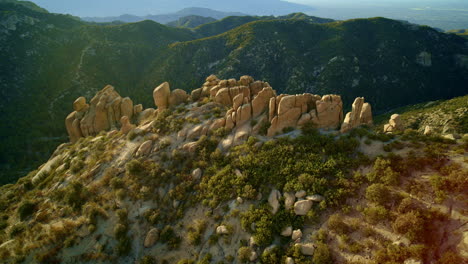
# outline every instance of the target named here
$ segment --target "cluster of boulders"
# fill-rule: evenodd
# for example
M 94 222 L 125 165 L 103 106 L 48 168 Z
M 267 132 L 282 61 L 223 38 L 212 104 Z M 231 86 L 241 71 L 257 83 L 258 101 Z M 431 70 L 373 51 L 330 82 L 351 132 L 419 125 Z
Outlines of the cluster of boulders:
M 125 116 L 129 119 L 141 113 L 142 109 L 141 105 L 134 105 L 132 100 L 129 97 L 123 98 L 115 91 L 114 87 L 109 85 L 99 91 L 91 100 L 89 105 L 84 97 L 79 97 L 73 104 L 74 111 L 68 115 L 65 122 L 67 131 L 71 142 L 75 142 L 80 138 L 98 134 L 100 131 L 114 129 L 121 126 L 119 123 L 121 119 Z
M 164 82 L 159 86 L 155 88 L 153 92 L 153 96 L 154 102 L 157 107 L 158 110 L 163 110 L 168 108 L 172 106 L 178 105 L 187 101 L 189 97 L 189 96 L 185 91 L 180 89 L 176 89 L 172 91 L 170 90 L 170 86 L 168 82 Z
M 271 192 L 268 198 L 269 205 L 271 206 L 273 214 L 276 214 L 280 206 L 279 202 L 282 196 L 284 199 L 284 205 L 286 210 L 293 209 L 296 215 L 304 216 L 310 211 L 314 202 L 319 203 L 323 201 L 324 197 L 318 194 L 307 196 L 306 192 L 302 190 L 295 193 L 293 192 L 286 192 L 282 195 L 278 190 L 274 189 Z
M 144 109 L 141 104 L 135 105 L 129 97 L 122 98 L 115 90 L 112 86 L 108 85 L 96 94 L 91 100 L 89 105 L 84 97 L 79 97 L 73 104 L 74 112 L 68 115 L 65 122 L 67 131 L 71 142 L 75 142 L 80 138 L 95 135 L 100 132 L 120 128 L 120 131 L 125 134 L 132 130 L 136 126 L 131 123 L 140 124 L 155 114 L 155 109 L 151 108 Z M 166 82 L 154 89 L 153 94 L 154 101 L 159 111 L 166 109 L 171 106 L 180 104 L 186 102 L 190 96 L 186 92 L 180 89 L 170 90 L 169 84 Z
M 401 131 L 403 128 L 402 122 L 399 114 L 393 114 L 390 119 L 388 124 L 386 124 L 385 123 L 383 132 L 386 133 L 392 133 L 394 132 Z
M 236 138 L 251 133 L 258 133 L 261 124 L 267 122 L 269 127 L 266 134 L 270 137 L 282 132 L 286 128 L 297 128 L 309 122 L 313 123 L 317 128 L 331 130 L 338 129 L 341 125 L 343 133 L 364 124 L 372 124 L 372 110 L 369 103 L 364 103 L 364 98 L 360 97 L 355 100 L 352 111 L 347 114 L 343 123 L 343 103 L 339 95 L 328 95 L 322 96 L 305 93 L 296 95 L 277 95 L 275 90 L 266 82 L 256 81 L 251 76 L 243 76 L 238 80 L 233 79 L 227 80 L 219 80 L 216 76 L 212 75 L 207 78 L 202 88 L 197 89 L 192 92 L 192 100 L 199 100 L 205 97 L 209 97 L 215 102 L 230 107 L 225 116 L 216 122 L 216 127 L 224 126 L 228 130 L 236 128 L 242 132 L 240 136 L 236 134 Z M 255 120 L 257 125 L 251 128 L 244 124 L 249 124 L 251 120 Z
M 157 110 L 150 108 L 143 110 L 142 104 L 134 106 L 130 98 L 123 98 L 116 92 L 112 86 L 107 86 L 94 97 L 89 106 L 83 96 L 79 98 L 73 103 L 74 111 L 66 119 L 66 126 L 71 142 L 75 142 L 81 137 L 95 135 L 101 131 L 120 128 L 121 132 L 126 133 L 135 128 L 135 124 L 140 124 L 164 110 L 188 101 L 210 100 L 215 104 L 227 106 L 228 110 L 223 118 L 208 121 L 191 128 L 187 128 L 179 133 L 179 137 L 186 139 L 195 139 L 211 131 L 225 127 L 228 131 L 235 129 L 234 137 L 227 140 L 227 146 L 244 139 L 253 134 L 258 134 L 263 127 L 267 126 L 266 134 L 270 137 L 282 132 L 289 128 L 295 129 L 309 123 L 320 129 L 335 130 L 340 128 L 343 133 L 364 124 L 372 124 L 372 111 L 369 103 L 364 103 L 364 98 L 356 98 L 351 111 L 343 118 L 343 103 L 339 95 L 330 95 L 320 96 L 307 93 L 295 95 L 278 94 L 267 82 L 255 81 L 251 76 L 243 76 L 239 79 L 220 80 L 214 75 L 210 75 L 202 87 L 193 91 L 190 97 L 185 91 L 178 89 L 171 91 L 169 83 L 164 82 L 153 90 L 153 97 Z M 187 145 L 186 149 L 194 147 Z

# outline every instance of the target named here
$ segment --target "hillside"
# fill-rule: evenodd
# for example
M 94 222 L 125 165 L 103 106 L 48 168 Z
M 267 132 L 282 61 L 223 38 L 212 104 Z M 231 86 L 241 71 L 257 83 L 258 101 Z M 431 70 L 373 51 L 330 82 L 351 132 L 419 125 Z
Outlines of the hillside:
M 455 34 L 465 38 L 468 38 L 468 30 L 464 29 L 459 29 L 461 30 L 450 30 L 446 32 L 448 33 Z
M 195 89 L 191 96 L 164 83 L 154 89 L 152 99 L 158 109 L 133 106 L 130 98 L 121 98 L 113 86 L 106 86 L 91 99 L 80 97 L 73 104 L 74 111 L 67 117 L 67 126 L 72 142 L 59 145 L 49 161 L 16 183 L 0 187 L 0 255 L 3 261 L 14 263 L 224 263 L 294 263 L 298 264 L 355 263 L 433 263 L 444 264 L 463 263 L 468 257 L 466 204 L 468 192 L 467 141 L 445 139 L 436 134 L 429 136 L 403 128 L 392 135 L 374 131 L 368 127 L 372 122 L 371 106 L 358 97 L 343 122 L 343 102 L 339 95 L 280 95 L 267 83 L 244 75 L 240 79 L 220 80 L 211 74 L 200 89 Z
M 214 73 L 223 79 L 250 73 L 256 78 L 266 80 L 281 93 L 297 93 L 342 94 L 346 109 L 356 96 L 365 96 L 378 113 L 409 104 L 452 97 L 466 94 L 468 48 L 464 39 L 454 35 L 440 33 L 427 27 L 420 27 L 382 18 L 352 20 L 326 23 L 332 21 L 298 14 L 282 17 L 230 17 L 200 26 L 193 30 L 169 27 L 150 21 L 117 25 L 91 25 L 70 16 L 38 12 L 18 5 L 1 3 L 0 30 L 0 57 L 4 63 L 0 66 L 1 86 L 0 113 L 2 120 L 0 146 L 1 182 L 13 181 L 44 161 L 65 137 L 63 121 L 72 100 L 80 95 L 90 96 L 111 82 L 125 96 L 129 96 L 145 106 L 153 104 L 147 95 L 156 84 L 168 80 L 176 87 L 189 91 L 201 83 L 207 75 Z
M 167 23 L 166 25 L 173 27 L 194 28 L 201 25 L 216 21 L 217 20 L 211 17 L 207 17 L 192 15 L 190 16 L 186 16 L 178 19 L 178 20 Z

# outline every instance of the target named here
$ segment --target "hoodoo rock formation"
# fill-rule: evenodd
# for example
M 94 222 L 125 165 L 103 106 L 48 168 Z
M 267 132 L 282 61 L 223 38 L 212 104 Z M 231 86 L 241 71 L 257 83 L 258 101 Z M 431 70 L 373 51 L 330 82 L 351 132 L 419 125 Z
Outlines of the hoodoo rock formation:
M 185 126 L 177 135 L 183 140 L 194 140 L 215 130 L 222 128 L 232 132 L 222 143 L 222 147 L 229 147 L 235 145 L 253 134 L 261 134 L 271 137 L 303 126 L 310 123 L 318 129 L 327 130 L 336 130 L 341 128 L 341 132 L 345 133 L 358 126 L 372 124 L 372 112 L 370 103 L 364 103 L 364 97 L 356 98 L 352 106 L 352 110 L 343 119 L 343 103 L 340 95 L 328 95 L 320 96 L 307 93 L 294 95 L 278 94 L 267 82 L 255 81 L 251 76 L 243 76 L 239 79 L 220 80 L 214 75 L 210 75 L 202 87 L 192 91 L 190 97 L 185 91 L 178 89 L 171 91 L 169 83 L 165 82 L 154 89 L 153 97 L 157 110 L 151 108 L 143 110 L 141 105 L 134 105 L 130 98 L 123 98 L 116 92 L 112 86 L 107 86 L 94 97 L 89 106 L 84 97 L 78 98 L 73 105 L 74 111 L 66 119 L 66 126 L 72 143 L 83 137 L 93 135 L 105 130 L 120 129 L 123 134 L 127 133 L 135 127 L 132 123 L 140 124 L 156 116 L 163 110 L 188 102 L 192 103 L 189 110 L 200 111 L 196 103 L 201 101 L 213 108 L 226 109 L 224 117 L 218 118 L 211 118 L 199 124 Z

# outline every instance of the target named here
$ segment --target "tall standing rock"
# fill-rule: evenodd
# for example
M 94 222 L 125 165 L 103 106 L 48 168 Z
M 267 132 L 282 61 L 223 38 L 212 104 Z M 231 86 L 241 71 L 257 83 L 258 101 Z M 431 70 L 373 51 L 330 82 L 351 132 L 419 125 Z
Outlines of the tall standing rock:
M 133 102 L 129 97 L 126 97 L 121 100 L 120 110 L 121 116 L 126 116 L 131 120 L 133 116 L 134 109 Z
M 347 113 L 345 118 L 341 127 L 341 133 L 345 133 L 356 127 L 367 124 L 369 125 L 373 123 L 372 116 L 372 112 L 371 107 L 369 103 L 364 103 L 364 97 L 359 97 L 355 99 L 355 100 L 352 106 L 352 111 Z
M 154 89 L 153 93 L 153 97 L 155 105 L 157 106 L 158 110 L 163 110 L 168 108 L 169 104 L 169 98 L 171 93 L 169 83 L 165 82 L 160 85 Z

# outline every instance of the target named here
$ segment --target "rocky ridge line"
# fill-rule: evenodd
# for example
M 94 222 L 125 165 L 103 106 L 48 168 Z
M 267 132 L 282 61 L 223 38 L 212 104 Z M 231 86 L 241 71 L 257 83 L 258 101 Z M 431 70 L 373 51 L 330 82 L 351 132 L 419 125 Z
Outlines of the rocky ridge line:
M 143 125 L 163 111 L 177 105 L 204 101 L 217 106 L 223 106 L 228 109 L 224 117 L 208 121 L 190 128 L 185 128 L 178 133 L 179 137 L 190 140 L 195 139 L 212 131 L 223 127 L 229 131 L 234 130 L 221 145 L 226 148 L 231 146 L 253 134 L 259 134 L 262 127 L 267 127 L 266 136 L 271 137 L 303 126 L 308 123 L 312 123 L 316 128 L 329 131 L 340 129 L 340 133 L 345 133 L 356 127 L 363 125 L 371 125 L 373 121 L 371 105 L 364 102 L 364 98 L 360 97 L 355 99 L 351 111 L 343 118 L 343 103 L 340 95 L 327 95 L 321 96 L 308 93 L 293 95 L 282 94 L 278 95 L 268 82 L 256 81 L 251 76 L 243 76 L 239 79 L 220 80 L 214 75 L 210 75 L 202 87 L 192 91 L 191 95 L 180 89 L 171 90 L 169 83 L 165 82 L 154 89 L 153 96 L 157 109 L 149 108 L 144 110 L 142 105 L 134 105 L 130 97 L 122 98 L 110 84 L 97 93 L 87 105 L 85 97 L 79 97 L 73 104 L 74 111 L 67 116 L 65 122 L 71 143 L 76 142 L 79 138 L 95 135 L 102 131 L 115 130 L 119 129 L 124 133 L 128 133 L 137 126 Z M 192 105 L 190 110 L 197 110 L 196 106 Z

